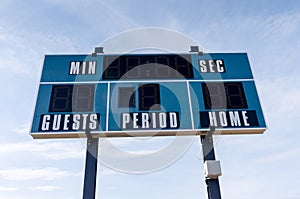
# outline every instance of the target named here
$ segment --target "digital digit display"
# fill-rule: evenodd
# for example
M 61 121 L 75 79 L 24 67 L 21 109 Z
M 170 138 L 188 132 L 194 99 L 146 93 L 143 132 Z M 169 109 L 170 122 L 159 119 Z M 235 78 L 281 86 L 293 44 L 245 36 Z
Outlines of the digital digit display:
M 205 108 L 208 109 L 237 109 L 248 108 L 247 102 L 244 91 L 242 82 L 226 82 L 224 83 L 202 83 L 202 88 L 204 99 Z
M 121 56 L 105 56 L 104 59 L 103 74 L 102 79 L 105 80 L 131 79 L 154 79 L 152 78 L 169 79 L 192 78 L 194 77 L 192 64 L 190 55 L 134 55 L 123 55 Z
M 105 57 L 104 66 L 108 67 L 107 68 L 106 70 L 103 70 L 104 72 L 102 79 L 109 79 L 107 80 L 114 79 L 118 79 L 122 76 L 121 74 L 120 59 L 117 58 L 119 57 L 110 56 L 109 57 Z
M 142 84 L 144 85 L 139 85 L 138 91 L 139 93 L 139 110 L 143 110 L 142 111 L 151 109 L 152 110 L 160 110 L 160 93 L 159 84 Z
M 135 87 L 119 87 L 118 105 L 118 107 L 123 108 L 132 108 L 136 107 L 135 100 Z
M 93 111 L 94 105 L 94 94 L 95 86 L 93 85 L 52 85 L 52 90 L 49 108 L 49 112 L 89 112 Z

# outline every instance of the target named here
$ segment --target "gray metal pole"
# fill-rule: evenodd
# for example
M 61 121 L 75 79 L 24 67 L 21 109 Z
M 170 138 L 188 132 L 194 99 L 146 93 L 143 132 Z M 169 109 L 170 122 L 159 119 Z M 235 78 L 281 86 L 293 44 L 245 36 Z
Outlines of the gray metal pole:
M 209 131 L 208 131 L 206 136 L 201 135 L 200 137 L 202 145 L 202 149 L 204 162 L 207 160 L 215 160 L 215 155 L 213 143 L 213 139 L 212 134 L 213 134 L 213 130 Z M 219 182 L 218 178 L 216 179 L 207 179 L 205 180 L 207 187 L 208 198 L 211 199 L 221 199 L 221 195 Z
M 87 132 L 87 143 L 86 156 L 85 173 L 84 182 L 83 195 L 83 199 L 95 199 L 96 191 L 97 168 L 98 158 L 98 148 L 99 138 L 92 138 L 91 134 Z

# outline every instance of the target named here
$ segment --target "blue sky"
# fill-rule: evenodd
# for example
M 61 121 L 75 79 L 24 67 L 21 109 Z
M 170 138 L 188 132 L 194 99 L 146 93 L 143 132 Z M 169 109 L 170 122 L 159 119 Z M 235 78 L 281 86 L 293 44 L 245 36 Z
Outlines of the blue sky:
M 0 101 L 1 117 L 0 162 L 0 197 L 6 199 L 34 199 L 47 198 L 68 199 L 81 198 L 83 181 L 85 155 L 84 140 L 79 139 L 63 140 L 33 140 L 28 133 L 34 109 L 43 60 L 45 54 L 79 54 L 92 52 L 93 48 L 109 37 L 127 30 L 144 27 L 155 27 L 168 28 L 182 33 L 192 38 L 209 52 L 247 52 L 251 63 L 261 101 L 267 121 L 268 129 L 263 135 L 240 135 L 219 137 L 216 144 L 217 159 L 221 160 L 223 175 L 220 179 L 223 198 L 232 199 L 251 199 L 255 198 L 272 199 L 299 199 L 300 157 L 298 125 L 300 118 L 299 114 L 300 100 L 300 89 L 298 60 L 300 55 L 300 2 L 291 0 L 281 1 L 277 0 L 247 1 L 228 0 L 208 1 L 140 1 L 136 0 L 124 1 L 70 1 L 48 0 L 32 1 L 3 0 L 0 4 L 0 42 L 1 96 Z M 158 171 L 142 175 L 118 172 L 99 163 L 97 197 L 102 199 L 137 198 L 191 198 L 207 198 L 205 188 L 200 146 L 198 138 L 194 138 L 192 145 L 176 162 Z M 114 140 L 115 144 L 135 152 L 156 150 L 174 138 L 161 138 L 146 140 L 124 138 Z

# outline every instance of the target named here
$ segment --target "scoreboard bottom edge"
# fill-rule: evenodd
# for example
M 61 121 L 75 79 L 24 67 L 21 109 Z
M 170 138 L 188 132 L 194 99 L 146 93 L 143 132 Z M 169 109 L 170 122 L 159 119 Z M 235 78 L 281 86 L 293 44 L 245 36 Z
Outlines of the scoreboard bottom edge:
M 201 135 L 205 135 L 211 129 L 203 129 L 199 130 L 187 129 L 188 130 L 173 131 L 175 130 L 169 131 L 164 130 L 160 131 L 108 131 L 110 132 L 102 131 L 97 131 L 91 132 L 92 137 L 96 138 L 97 137 L 103 138 L 108 137 L 108 138 L 119 137 L 143 137 L 166 136 L 186 136 Z M 30 135 L 35 139 L 41 139 L 62 138 L 86 138 L 87 136 L 86 132 L 82 131 L 78 132 L 31 132 Z M 231 135 L 254 134 L 263 134 L 267 128 L 246 128 L 242 129 L 226 128 L 216 128 L 214 134 L 215 135 Z

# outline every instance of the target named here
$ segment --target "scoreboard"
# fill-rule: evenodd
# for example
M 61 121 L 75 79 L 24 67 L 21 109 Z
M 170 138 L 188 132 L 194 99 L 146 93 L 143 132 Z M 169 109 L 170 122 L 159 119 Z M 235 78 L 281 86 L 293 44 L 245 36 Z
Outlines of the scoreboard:
M 82 136 L 89 132 L 96 136 L 105 137 L 136 136 L 190 135 L 203 134 L 212 128 L 222 130 L 222 134 L 255 134 L 262 133 L 266 130 L 266 126 L 247 55 L 246 53 L 209 53 L 205 54 L 191 53 L 184 54 L 128 54 L 118 55 L 114 54 L 80 55 L 46 55 L 45 57 L 31 130 L 31 135 L 35 138 L 69 138 Z

